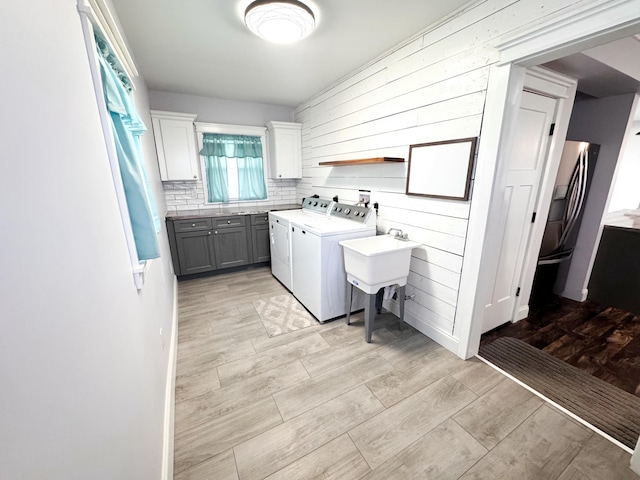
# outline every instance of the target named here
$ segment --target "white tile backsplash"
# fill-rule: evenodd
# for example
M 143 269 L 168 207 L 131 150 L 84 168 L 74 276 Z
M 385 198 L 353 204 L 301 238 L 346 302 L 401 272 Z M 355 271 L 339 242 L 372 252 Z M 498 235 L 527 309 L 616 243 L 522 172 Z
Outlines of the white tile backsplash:
M 222 204 L 209 204 L 205 203 L 205 194 L 202 180 L 194 181 L 183 181 L 163 182 L 165 196 L 168 212 L 202 209 L 212 210 L 233 207 L 256 207 L 280 204 L 291 204 L 296 203 L 296 188 L 297 180 L 293 179 L 289 180 L 267 179 L 267 185 L 268 199 L 264 201 L 254 202 L 233 202 Z

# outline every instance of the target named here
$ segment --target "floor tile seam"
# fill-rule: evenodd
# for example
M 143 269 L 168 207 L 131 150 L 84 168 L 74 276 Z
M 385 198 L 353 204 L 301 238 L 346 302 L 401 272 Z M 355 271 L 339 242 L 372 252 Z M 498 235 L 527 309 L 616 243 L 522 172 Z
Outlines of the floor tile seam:
M 397 363 L 393 363 L 394 367 L 399 368 L 405 368 L 413 366 L 412 364 L 416 364 L 419 362 L 424 362 L 429 359 L 436 357 L 441 353 L 436 350 L 427 350 L 424 354 L 424 356 L 420 358 L 407 360 L 401 360 L 404 356 L 403 354 L 400 359 Z M 386 358 L 383 353 L 382 356 Z M 387 360 L 391 363 L 391 360 Z M 405 340 L 404 338 L 400 340 Z
M 329 399 L 318 405 L 313 406 L 304 411 L 298 412 L 296 415 L 284 421 L 288 421 L 312 410 L 320 406 L 325 404 L 330 401 L 334 400 L 339 397 L 346 394 L 359 387 L 364 386 L 368 388 L 367 383 L 374 380 L 380 376 L 384 375 L 390 372 L 386 372 L 376 376 L 372 379 L 365 382 L 361 382 L 345 391 L 340 392 L 335 396 Z M 309 380 L 317 379 L 319 377 L 310 377 L 310 378 L 299 383 L 286 388 L 285 390 L 297 387 Z M 383 402 L 369 389 L 369 390 L 378 401 L 380 403 L 386 408 Z M 276 402 L 276 406 L 280 409 L 276 400 L 275 395 L 274 397 L 274 402 Z M 280 393 L 278 392 L 274 392 L 274 395 Z
M 308 372 L 310 375 L 311 379 L 317 379 L 324 376 L 328 376 L 337 369 L 344 368 L 353 363 L 361 361 L 363 357 L 372 356 L 377 356 L 380 360 L 389 365 L 392 369 L 396 369 L 393 365 L 375 350 L 370 351 L 361 355 L 357 358 L 350 360 L 346 363 L 339 364 L 325 371 L 323 371 L 314 375 Z M 300 359 L 300 360 L 304 367 L 304 362 Z
M 318 450 L 324 447 L 328 444 L 334 441 L 344 435 L 347 435 L 347 432 L 345 432 L 340 434 L 335 437 L 331 438 L 324 443 L 318 446 L 312 450 L 297 458 L 292 460 L 291 462 L 287 464 L 275 471 L 260 479 L 254 479 L 259 480 L 271 477 L 272 476 L 298 462 L 311 455 Z M 349 437 L 349 439 L 357 450 L 357 447 Z M 364 459 L 358 449 L 358 452 L 364 461 L 367 461 Z M 291 479 L 294 480 L 299 480 L 297 479 Z
M 382 400 L 374 394 L 378 399 L 386 408 L 390 408 L 401 402 L 405 400 L 411 396 L 416 394 L 422 390 L 432 385 L 436 382 L 441 380 L 447 376 L 451 376 L 451 372 L 446 372 L 441 376 L 432 380 L 428 384 L 423 384 L 414 391 L 403 397 L 398 399 L 388 406 L 384 404 L 383 400 Z M 454 378 L 455 381 L 461 384 L 467 388 L 466 386 Z M 394 371 L 395 370 L 401 371 L 401 369 L 394 367 Z M 479 398 L 480 397 L 471 390 L 471 392 Z M 372 379 L 369 383 L 376 379 Z M 388 375 L 392 372 L 387 372 Z M 369 387 L 368 385 L 365 386 Z
M 353 429 L 349 431 L 345 432 L 350 441 L 356 449 L 358 453 L 369 469 L 369 472 L 368 472 L 360 478 L 364 478 L 364 477 L 369 475 L 375 471 L 371 466 L 358 446 L 352 436 L 351 433 Z M 376 418 L 374 417 L 376 416 L 372 417 L 370 418 Z
M 231 385 L 238 382 L 246 380 L 247 378 L 251 378 L 255 376 L 255 373 L 245 378 L 243 373 L 239 379 L 231 381 L 231 383 L 225 383 L 230 379 L 232 379 L 238 375 L 231 376 L 223 381 L 223 376 L 219 373 L 221 373 L 219 369 L 218 372 L 221 386 L 226 386 Z M 239 359 L 235 359 L 225 363 L 216 365 L 217 368 L 224 367 L 232 363 L 239 361 L 245 360 L 255 355 L 259 355 L 265 352 L 257 352 Z M 302 357 L 297 357 L 289 359 L 289 363 L 290 362 L 297 360 L 301 361 L 304 356 Z M 254 350 L 255 352 L 255 346 L 251 345 Z M 279 364 L 275 367 L 282 365 L 283 364 Z M 256 362 L 257 365 L 260 362 Z M 304 362 L 303 365 L 304 368 Z
M 571 458 L 565 467 L 556 478 L 555 480 L 562 477 L 565 472 L 570 468 L 575 460 L 578 456 L 583 450 L 585 446 L 586 443 L 591 439 L 594 434 L 594 432 L 590 432 L 590 435 L 588 439 L 580 444 L 580 448 L 578 448 L 575 454 Z M 583 472 L 582 472 L 578 470 L 580 473 L 584 475 Z
M 455 422 L 464 430 L 483 446 L 489 452 L 493 450 L 501 443 L 505 440 L 516 430 L 528 420 L 532 416 L 539 410 L 547 404 L 544 401 L 539 405 L 528 415 L 519 422 L 516 426 L 511 429 L 507 435 L 499 441 L 491 448 L 487 446 L 471 432 L 461 424 L 454 418 L 457 414 L 452 415 L 451 419 Z M 481 399 L 483 397 L 479 397 L 476 401 Z
M 243 358 L 238 358 L 222 363 L 218 363 L 218 360 L 213 361 L 209 362 L 208 361 L 200 362 L 195 362 L 192 366 L 194 370 L 198 371 L 203 365 L 210 364 L 207 369 L 220 367 L 226 365 L 235 361 L 242 360 L 247 357 L 241 357 Z M 197 356 L 205 355 L 211 353 L 207 351 L 204 351 L 197 354 L 190 355 L 186 357 L 182 357 L 178 360 L 188 361 L 199 357 Z M 256 354 L 253 346 L 249 344 L 255 353 L 249 354 L 249 356 Z M 183 369 L 185 366 L 189 366 L 187 362 L 187 364 L 182 366 Z M 218 373 L 219 379 L 220 379 L 219 371 Z
M 239 479 L 240 479 L 240 475 L 238 467 L 238 463 L 235 451 L 233 447 L 231 447 L 230 450 L 234 460 L 234 464 L 236 473 L 236 478 Z
M 194 427 L 215 419 L 220 419 L 228 415 L 232 414 L 240 408 L 243 408 L 241 407 L 230 411 L 222 415 L 208 416 L 200 422 L 194 424 L 183 430 L 179 430 L 177 427 L 177 421 L 175 427 L 176 433 L 181 433 L 189 430 Z M 277 407 L 278 407 L 277 403 L 273 397 L 273 395 L 290 387 L 285 387 L 275 392 L 271 392 L 270 394 L 260 396 L 256 396 L 251 399 L 251 401 L 259 401 L 264 400 L 271 396 L 273 400 Z M 191 397 L 186 400 L 194 400 L 199 397 L 205 397 L 209 396 L 212 392 L 205 392 L 205 393 Z M 179 403 L 184 403 L 185 399 L 181 401 L 176 403 L 176 408 Z M 221 387 L 215 390 L 219 391 L 227 387 Z M 279 412 L 282 420 L 283 419 L 282 414 Z M 206 401 L 206 398 L 202 399 Z
M 313 375 L 309 372 L 313 378 L 326 374 L 344 365 L 337 365 L 330 368 L 326 370 L 320 370 Z M 333 345 L 329 344 L 328 348 L 335 347 L 342 349 L 352 345 L 353 343 L 357 343 L 362 341 L 362 339 L 358 339 L 360 340 L 355 340 L 351 343 L 343 345 Z M 383 345 L 375 345 L 373 349 L 364 354 L 365 355 L 373 353 L 380 349 Z M 301 362 L 306 356 L 312 355 L 323 352 L 325 350 L 319 350 L 319 351 L 311 353 L 301 358 Z M 303 366 L 307 367 L 303 360 Z M 385 361 L 389 362 L 381 356 Z
M 353 429 L 348 432 L 351 439 L 354 444 L 367 464 L 371 469 L 374 472 L 388 462 L 399 456 L 411 448 L 417 443 L 423 440 L 428 435 L 449 420 L 453 421 L 458 425 L 478 443 L 483 448 L 487 451 L 478 461 L 486 456 L 490 450 L 486 448 L 483 444 L 453 419 L 454 413 L 432 427 L 426 431 L 413 441 L 386 459 L 376 467 L 372 467 L 368 462 L 355 441 L 351 436 L 351 432 Z M 376 415 L 377 416 L 384 412 L 381 412 Z
M 359 384 L 339 394 L 335 397 L 328 399 L 323 402 L 297 414 L 294 416 L 285 420 L 276 400 L 272 394 L 272 399 L 276 406 L 284 423 L 290 422 L 296 419 L 302 415 L 306 414 L 310 412 L 315 409 L 319 408 L 336 399 L 337 398 L 348 394 L 354 390 L 361 387 L 366 387 L 373 396 L 380 404 L 383 408 L 382 411 L 366 420 L 373 418 L 383 412 L 386 408 L 371 391 L 365 384 Z M 365 422 L 363 421 L 358 425 Z M 347 433 L 346 431 L 342 433 Z
M 204 459 L 181 470 L 175 470 L 175 463 L 174 466 L 174 479 L 178 474 L 182 474 L 189 471 L 190 470 L 194 469 L 199 466 L 203 463 L 210 460 L 218 454 L 214 454 Z
M 266 430 L 261 431 L 250 437 L 244 438 L 236 443 L 235 443 L 228 448 L 234 453 L 234 459 L 235 457 L 235 448 L 241 444 L 246 442 L 285 423 L 278 411 L 280 418 L 281 423 L 277 424 Z M 191 427 L 187 430 L 180 432 L 176 432 L 176 434 L 184 435 L 188 431 L 201 426 L 206 423 L 211 422 L 210 418 Z M 227 450 L 222 450 L 224 451 L 209 456 L 201 462 L 199 462 L 195 465 L 197 465 L 214 457 L 222 453 Z M 217 417 L 213 420 L 216 420 L 223 417 Z M 192 468 L 191 466 L 184 470 Z M 234 413 L 232 411 L 229 415 Z M 237 463 L 236 468 L 237 470 Z

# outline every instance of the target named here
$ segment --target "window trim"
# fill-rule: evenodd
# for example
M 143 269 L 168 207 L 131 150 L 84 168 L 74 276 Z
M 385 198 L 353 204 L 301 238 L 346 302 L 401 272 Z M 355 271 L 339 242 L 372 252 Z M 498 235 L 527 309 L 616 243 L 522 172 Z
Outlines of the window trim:
M 137 250 L 119 166 L 113 133 L 109 121 L 109 113 L 103 99 L 103 91 L 94 35 L 94 30 L 99 31 L 111 49 L 120 65 L 128 76 L 133 90 L 135 90 L 133 78 L 138 76 L 138 72 L 135 66 L 111 13 L 103 0 L 78 0 L 77 8 L 80 18 L 96 100 L 115 190 L 135 286 L 138 291 L 143 288 L 145 276 L 150 268 L 151 260 L 141 261 L 138 256 Z
M 262 148 L 262 156 L 264 181 L 267 188 L 267 198 L 260 200 L 230 200 L 230 203 L 246 203 L 250 202 L 254 203 L 265 202 L 269 202 L 268 180 L 270 176 L 268 156 L 268 151 L 266 143 L 267 139 L 267 131 L 266 127 L 247 126 L 241 125 L 223 124 L 199 122 L 194 122 L 197 137 L 198 147 L 198 153 L 203 149 L 203 134 L 207 133 L 237 135 L 242 135 L 260 137 Z M 201 173 L 205 195 L 204 205 L 225 205 L 224 203 L 218 202 L 209 202 L 206 197 L 207 187 L 207 183 L 205 165 L 203 156 L 198 154 Z

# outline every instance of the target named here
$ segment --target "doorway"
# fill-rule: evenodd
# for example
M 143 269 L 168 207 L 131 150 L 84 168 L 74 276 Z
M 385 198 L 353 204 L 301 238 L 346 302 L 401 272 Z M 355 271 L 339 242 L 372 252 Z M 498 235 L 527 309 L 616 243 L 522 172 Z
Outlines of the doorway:
M 484 117 L 488 127 L 483 127 L 483 136 L 478 153 L 476 179 L 478 188 L 474 188 L 474 201 L 471 207 L 468 235 L 482 237 L 483 243 L 464 257 L 468 274 L 462 280 L 462 286 L 475 288 L 476 295 L 471 303 L 461 303 L 453 333 L 459 338 L 459 355 L 468 358 L 476 354 L 479 346 L 485 308 L 493 287 L 483 283 L 483 272 L 493 270 L 500 257 L 488 256 L 489 247 L 496 236 L 496 224 L 491 225 L 492 201 L 500 191 L 506 165 L 505 154 L 512 140 L 510 127 L 519 107 L 519 94 L 523 87 L 524 70 L 528 67 L 541 64 L 597 45 L 624 38 L 640 32 L 640 15 L 631 16 L 628 4 L 614 4 L 610 2 L 595 2 L 599 4 L 579 5 L 571 18 L 561 18 L 547 28 L 535 27 L 528 31 L 517 32 L 510 38 L 505 39 L 497 47 L 500 51 L 500 63 L 494 68 L 490 78 Z M 640 451 L 638 446 L 631 464 L 640 472 Z M 536 251 L 529 260 L 535 266 L 539 249 L 528 249 Z M 523 283 L 532 282 L 533 270 L 530 279 L 525 278 Z M 531 291 L 531 284 L 521 290 Z M 601 14 L 604 8 L 608 15 Z

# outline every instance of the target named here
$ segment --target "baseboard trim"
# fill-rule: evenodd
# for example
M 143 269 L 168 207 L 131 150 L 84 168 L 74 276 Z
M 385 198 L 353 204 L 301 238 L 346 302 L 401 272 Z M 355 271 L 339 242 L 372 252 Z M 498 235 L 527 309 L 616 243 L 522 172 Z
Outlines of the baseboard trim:
M 529 315 L 529 305 L 524 305 L 526 306 L 522 306 L 517 310 L 514 320 L 513 318 L 513 322 L 516 322 L 525 318 Z
M 178 337 L 177 333 L 178 319 L 177 279 L 174 275 L 173 302 L 173 313 L 169 354 L 166 383 L 163 433 L 163 445 L 162 480 L 173 480 L 174 450 L 174 428 L 175 406 L 175 384 L 177 360 L 177 341 Z
M 442 346 L 456 355 L 459 356 L 459 341 L 450 335 L 437 328 L 430 325 L 422 320 L 419 319 L 405 310 L 405 322 L 412 326 L 425 335 L 438 343 Z
M 568 298 L 572 300 L 580 302 L 583 302 L 587 299 L 588 295 L 588 289 L 583 289 L 579 291 L 571 290 L 572 289 L 567 289 L 562 292 L 561 296 Z

